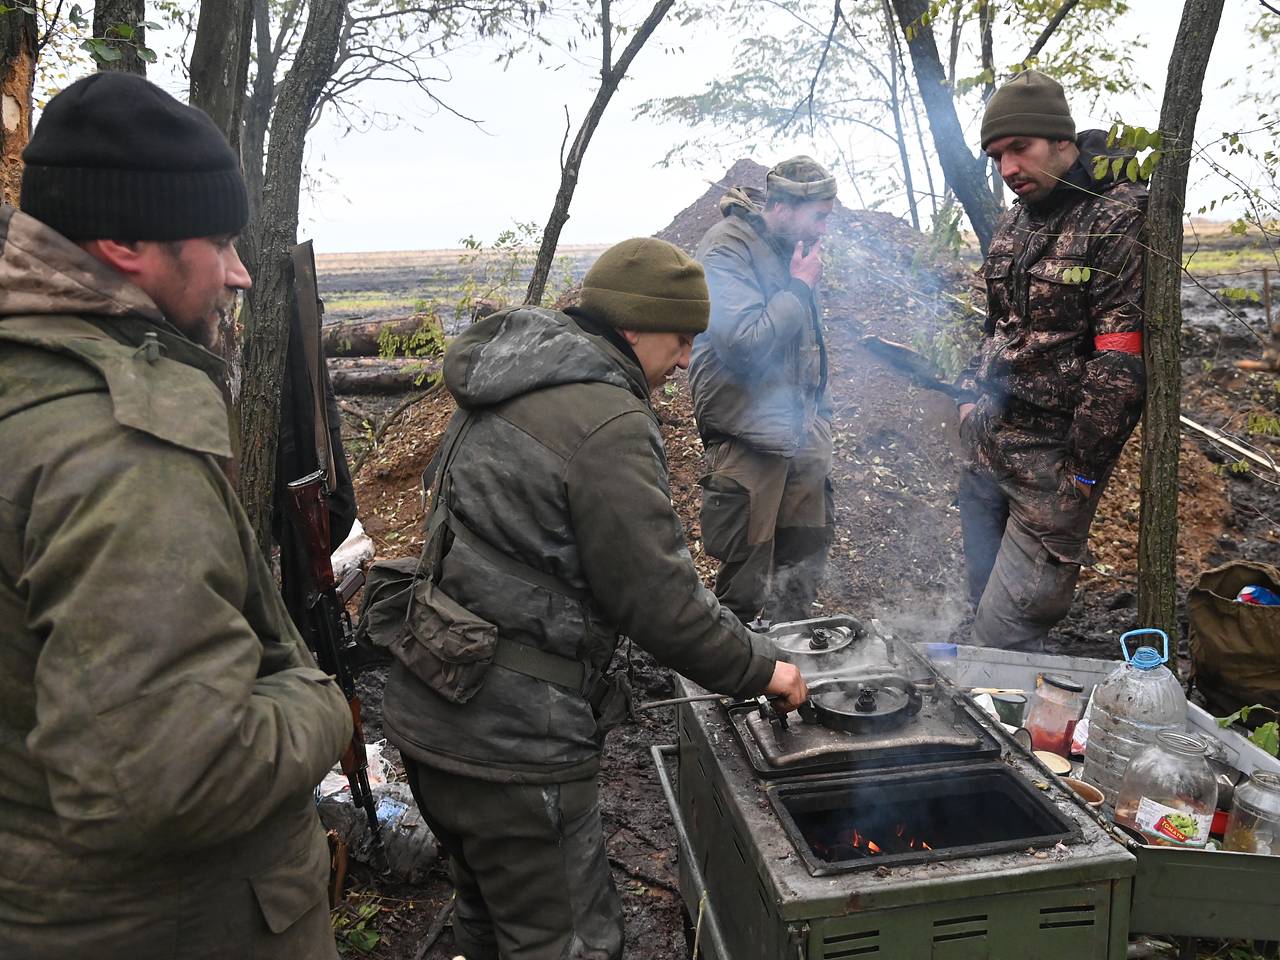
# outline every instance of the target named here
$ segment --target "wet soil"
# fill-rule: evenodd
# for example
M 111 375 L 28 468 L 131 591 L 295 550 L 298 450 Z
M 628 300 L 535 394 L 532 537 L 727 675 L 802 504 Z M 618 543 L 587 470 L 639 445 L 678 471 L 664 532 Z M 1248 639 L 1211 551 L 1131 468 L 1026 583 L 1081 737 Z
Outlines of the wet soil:
M 835 423 L 834 481 L 838 516 L 836 541 L 815 614 L 842 612 L 878 617 L 923 639 L 963 638 L 968 621 L 956 494 L 958 439 L 953 405 L 939 394 L 910 386 L 858 343 L 866 333 L 919 344 L 977 323 L 962 304 L 972 279 L 972 264 L 932 257 L 922 236 L 889 215 L 838 208 L 832 219 L 824 301 Z M 674 836 L 648 747 L 675 740 L 671 711 L 658 711 L 611 734 L 601 776 L 604 823 L 613 874 L 623 899 L 629 960 L 673 960 L 690 955 L 676 882 Z M 1261 356 L 1262 345 L 1231 313 L 1261 327 L 1257 305 L 1219 304 L 1214 292 L 1226 284 L 1212 279 L 1184 287 L 1184 413 L 1280 460 L 1280 398 L 1274 374 L 1239 372 L 1232 361 Z M 1280 564 L 1280 473 L 1257 467 L 1239 473 L 1230 466 L 1235 456 L 1194 433 L 1183 434 L 1178 582 L 1185 593 L 1202 570 L 1230 559 L 1245 558 Z M 1078 655 L 1116 657 L 1118 635 L 1136 623 L 1139 439 L 1127 444 L 1090 535 L 1095 564 L 1084 571 L 1071 612 L 1051 637 L 1051 649 Z M 442 391 L 411 407 L 389 431 L 355 479 L 362 520 L 382 560 L 421 550 L 422 501 L 419 480 L 452 411 L 452 400 Z M 714 565 L 702 549 L 698 519 L 701 451 L 684 377 L 678 377 L 654 397 L 669 458 L 673 498 L 700 573 L 709 581 Z M 375 883 L 357 869 L 348 903 L 377 902 L 379 910 L 369 924 L 383 939 L 367 956 L 408 960 L 450 890 L 442 871 L 423 887 Z M 689 249 L 716 219 L 721 186 L 714 186 L 659 234 Z M 637 651 L 638 699 L 659 699 L 671 690 L 670 674 Z M 369 740 L 379 736 L 381 676 L 375 670 L 363 678 Z M 722 183 L 763 181 L 763 168 L 741 161 Z M 447 926 L 427 958 L 453 957 L 451 933 Z M 1260 275 L 1229 277 L 1232 287 L 1258 288 Z

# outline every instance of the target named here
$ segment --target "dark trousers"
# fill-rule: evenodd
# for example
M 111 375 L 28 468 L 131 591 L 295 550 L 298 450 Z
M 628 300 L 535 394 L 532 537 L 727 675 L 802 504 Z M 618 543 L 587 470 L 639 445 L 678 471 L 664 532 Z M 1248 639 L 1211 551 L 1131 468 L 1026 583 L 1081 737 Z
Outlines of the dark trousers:
M 775 622 L 807 619 L 814 616 L 813 605 L 826 565 L 835 525 L 834 499 L 830 479 L 832 452 L 829 426 L 820 421 L 807 444 L 791 457 L 762 453 L 738 440 L 715 441 L 707 446 L 701 517 L 703 543 L 708 554 L 721 562 L 714 585 L 717 598 L 745 623 L 762 614 Z
M 450 870 L 456 891 L 454 929 L 457 946 L 468 960 L 618 960 L 622 956 L 623 930 L 620 901 L 609 873 L 595 779 L 538 785 L 498 783 L 453 775 L 404 758 L 411 788 L 424 818 L 449 855 Z
M 1049 630 L 1068 614 L 1082 563 L 1086 562 L 1088 532 L 1107 478 L 1100 479 L 1089 496 L 1079 495 L 1064 485 L 1055 463 L 1046 463 L 1043 470 L 1021 480 L 999 483 L 981 472 L 966 468 L 961 479 L 959 502 L 970 599 L 978 607 L 972 635 L 976 645 L 1040 652 Z

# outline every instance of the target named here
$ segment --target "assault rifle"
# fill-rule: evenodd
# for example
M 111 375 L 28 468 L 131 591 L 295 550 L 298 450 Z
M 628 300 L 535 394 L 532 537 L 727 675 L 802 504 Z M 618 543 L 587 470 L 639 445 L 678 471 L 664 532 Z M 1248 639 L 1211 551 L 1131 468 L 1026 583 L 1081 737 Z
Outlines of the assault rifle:
M 286 576 L 305 584 L 305 599 L 294 617 L 321 670 L 335 677 L 352 713 L 353 735 L 341 759 L 341 768 L 350 786 L 353 802 L 364 811 L 369 823 L 371 859 L 376 870 L 385 870 L 386 864 L 377 812 L 369 783 L 360 700 L 356 692 L 352 662 L 357 649 L 346 604 L 363 583 L 363 573 L 355 569 L 338 585 L 331 565 L 330 499 L 338 473 L 336 463 L 343 451 L 333 451 L 329 428 L 325 363 L 320 338 L 322 307 L 316 284 L 314 257 L 310 241 L 296 246 L 292 253 L 295 315 L 291 333 L 304 361 L 305 375 L 289 385 L 294 395 L 310 401 L 311 429 L 297 431 L 308 436 L 294 436 L 290 469 L 308 461 L 316 469 L 285 485 L 293 548 L 281 554 L 296 558 Z

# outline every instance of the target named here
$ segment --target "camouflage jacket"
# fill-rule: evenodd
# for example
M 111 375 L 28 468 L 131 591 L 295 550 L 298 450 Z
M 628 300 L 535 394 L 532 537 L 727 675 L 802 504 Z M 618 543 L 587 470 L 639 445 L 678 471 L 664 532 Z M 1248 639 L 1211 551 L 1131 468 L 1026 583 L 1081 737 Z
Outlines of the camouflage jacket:
M 719 204 L 724 218 L 707 232 L 694 255 L 704 266 L 711 299 L 711 315 L 708 330 L 695 339 L 689 372 L 690 388 L 699 429 L 704 441 L 719 437 L 737 438 L 764 453 L 792 456 L 811 433 L 816 417 L 831 418 L 826 392 L 827 355 L 815 291 L 790 275 L 791 244 L 785 250 L 765 229 L 757 204 L 744 190 L 734 188 Z
M 1092 156 L 1106 150 L 1103 131 L 1088 131 L 1080 137 L 1081 159 L 1045 203 L 1034 207 L 1018 202 L 1000 221 L 983 268 L 988 303 L 983 342 L 957 383 L 971 392 L 978 405 L 963 426 L 971 445 L 973 467 L 998 479 L 1015 479 L 1035 471 L 1029 463 L 1046 455 L 1060 459 L 1063 476 L 1078 474 L 1099 480 L 1110 470 L 1141 414 L 1146 390 L 1142 348 L 1143 227 L 1147 194 L 1146 185 L 1113 179 L 1091 180 Z
M 222 362 L 176 332 L 142 291 L 40 222 L 6 207 L 0 210 L 0 587 L 0 945 L 5 958 L 127 957 L 131 960 L 204 956 L 198 945 L 218 930 L 224 955 L 257 956 L 256 931 L 283 931 L 326 900 L 328 853 L 311 792 L 350 738 L 351 714 L 334 680 L 317 669 L 291 622 L 241 506 L 217 459 L 230 454 L 226 409 L 213 379 Z M 325 930 L 308 956 L 332 956 L 332 935 Z
M 664 664 L 712 690 L 735 695 L 757 695 L 767 686 L 777 660 L 767 640 L 748 630 L 701 583 L 672 503 L 662 439 L 640 366 L 605 337 L 591 332 L 565 314 L 540 308 L 518 308 L 493 314 L 469 328 L 451 344 L 444 361 L 444 382 L 470 419 L 450 467 L 447 506 L 473 534 L 472 541 L 452 537 L 440 563 L 439 586 L 448 597 L 497 628 L 499 636 L 602 672 L 608 666 L 621 632 Z M 401 751 L 425 764 L 457 774 L 494 781 L 562 782 L 596 775 L 603 736 L 584 692 L 492 663 L 473 698 L 460 705 L 436 693 L 397 656 L 386 686 L 383 711 L 386 734 Z M 575 592 L 574 597 L 535 580 L 550 577 Z M 526 574 L 493 560 L 490 550 L 524 567 Z M 411 614 L 411 633 L 420 630 Z

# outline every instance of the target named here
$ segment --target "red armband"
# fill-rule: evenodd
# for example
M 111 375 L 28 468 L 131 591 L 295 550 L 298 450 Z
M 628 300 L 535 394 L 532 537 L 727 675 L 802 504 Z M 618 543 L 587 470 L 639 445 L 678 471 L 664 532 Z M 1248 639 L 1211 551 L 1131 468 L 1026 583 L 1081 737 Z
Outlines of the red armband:
M 1142 334 L 1137 332 L 1131 333 L 1117 333 L 1100 335 L 1095 337 L 1094 341 L 1095 351 L 1117 351 L 1140 356 L 1142 352 Z

